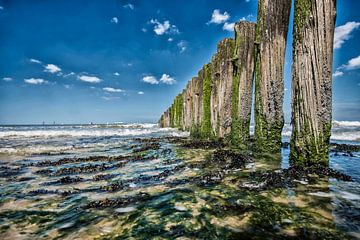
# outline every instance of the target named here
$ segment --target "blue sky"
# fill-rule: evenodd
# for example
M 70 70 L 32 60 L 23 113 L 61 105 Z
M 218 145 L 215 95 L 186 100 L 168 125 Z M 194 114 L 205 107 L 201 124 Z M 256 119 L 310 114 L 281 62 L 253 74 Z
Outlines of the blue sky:
M 0 0 L 0 124 L 15 124 L 51 122 L 64 123 L 80 123 L 97 122 L 102 123 L 118 121 L 131 122 L 155 122 L 176 96 L 204 64 L 210 61 L 211 57 L 215 52 L 218 41 L 226 37 L 234 37 L 231 29 L 232 23 L 241 19 L 256 21 L 257 1 L 253 0 L 132 0 L 75 0 L 71 1 L 57 0 Z M 360 1 L 338 0 L 337 32 L 334 65 L 333 103 L 334 107 L 333 118 L 337 120 L 360 120 L 360 16 L 358 12 Z M 285 83 L 286 87 L 284 109 L 287 122 L 290 116 L 291 60 L 291 32 L 290 30 L 286 60 Z

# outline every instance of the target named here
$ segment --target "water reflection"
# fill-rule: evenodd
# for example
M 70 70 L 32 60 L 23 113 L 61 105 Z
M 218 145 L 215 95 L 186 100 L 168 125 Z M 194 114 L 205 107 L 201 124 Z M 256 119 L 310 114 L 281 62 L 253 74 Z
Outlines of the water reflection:
M 98 238 L 147 239 L 151 238 L 172 239 L 180 238 L 197 239 L 262 239 L 266 238 L 321 239 L 345 239 L 359 236 L 360 190 L 357 173 L 358 169 L 351 166 L 353 159 L 345 162 L 336 156 L 332 157 L 331 164 L 354 177 L 355 182 L 345 182 L 314 175 L 265 190 L 253 190 L 240 187 L 250 181 L 257 180 L 256 176 L 269 170 L 288 168 L 288 149 L 282 149 L 282 160 L 277 156 L 256 156 L 255 162 L 242 155 L 234 155 L 239 161 L 235 162 L 231 154 L 226 155 L 226 161 L 220 163 L 212 160 L 210 156 L 215 150 L 183 148 L 169 139 L 162 138 L 153 140 L 135 139 L 127 139 L 113 147 L 104 149 L 66 155 L 34 156 L 18 161 L 2 163 L 0 167 L 0 239 L 35 238 Z

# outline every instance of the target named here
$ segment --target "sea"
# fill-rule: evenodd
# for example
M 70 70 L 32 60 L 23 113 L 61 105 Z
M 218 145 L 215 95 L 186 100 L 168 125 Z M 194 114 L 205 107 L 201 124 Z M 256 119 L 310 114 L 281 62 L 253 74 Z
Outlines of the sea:
M 242 237 L 261 239 L 265 236 L 293 238 L 301 236 L 326 238 L 332 237 L 360 239 L 360 152 L 340 153 L 330 152 L 330 167 L 351 176 L 354 181 L 348 182 L 330 178 L 318 183 L 313 183 L 308 178 L 301 181 L 295 186 L 289 186 L 285 189 L 266 191 L 267 199 L 262 194 L 238 190 L 231 180 L 213 185 L 192 184 L 191 179 L 204 175 L 202 168 L 192 166 L 199 161 L 203 161 L 210 152 L 200 149 L 183 149 L 168 139 L 175 137 L 188 137 L 189 133 L 170 128 L 159 128 L 158 124 L 147 123 L 113 124 L 36 125 L 0 125 L 0 239 L 51 239 L 55 238 L 72 239 L 116 238 L 123 239 L 235 239 Z M 333 121 L 331 142 L 343 144 L 360 145 L 360 121 Z M 252 164 L 243 171 L 232 172 L 226 179 L 237 176 L 241 179 L 250 172 L 274 169 L 285 169 L 289 167 L 289 148 L 283 148 L 281 156 L 275 165 L 264 162 Z M 289 142 L 292 127 L 286 123 L 283 132 L 283 142 Z M 160 139 L 148 148 L 147 139 Z

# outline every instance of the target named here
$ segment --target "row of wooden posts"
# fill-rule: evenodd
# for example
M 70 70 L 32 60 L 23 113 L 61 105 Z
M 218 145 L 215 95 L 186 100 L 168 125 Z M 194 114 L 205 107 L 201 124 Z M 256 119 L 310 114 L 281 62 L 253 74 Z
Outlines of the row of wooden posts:
M 250 131 L 249 132 L 254 88 L 255 92 L 254 106 L 255 128 L 254 138 L 256 149 L 263 152 L 279 153 L 281 145 L 281 134 L 284 123 L 283 105 L 284 85 L 284 67 L 287 38 L 292 0 L 259 0 L 257 23 L 242 21 L 235 24 L 235 39 L 223 39 L 218 45 L 217 53 L 212 57 L 211 62 L 203 66 L 198 75 L 190 80 L 184 90 L 175 99 L 171 107 L 164 112 L 159 122 L 162 127 L 176 127 L 182 130 L 190 131 L 192 137 L 205 139 L 223 138 L 237 148 L 245 148 L 249 147 Z M 332 116 L 332 78 L 333 42 L 336 14 L 336 0 L 294 0 L 293 42 L 292 81 L 292 134 L 290 146 L 291 150 L 290 159 L 297 164 L 323 163 L 327 166 Z

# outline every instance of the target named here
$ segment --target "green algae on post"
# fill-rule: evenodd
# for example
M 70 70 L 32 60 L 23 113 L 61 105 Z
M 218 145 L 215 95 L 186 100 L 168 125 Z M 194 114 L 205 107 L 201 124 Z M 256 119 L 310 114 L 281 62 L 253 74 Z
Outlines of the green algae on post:
M 272 1 L 258 0 L 258 19 L 256 27 L 256 42 L 257 46 L 255 60 L 256 67 L 255 84 L 255 139 L 256 149 L 263 152 L 276 153 L 280 152 L 281 140 L 281 132 L 284 124 L 283 107 L 284 81 L 284 74 L 285 52 L 291 5 L 291 0 L 279 1 Z
M 252 102 L 252 96 L 254 72 L 254 60 L 255 38 L 255 30 L 256 24 L 248 22 L 242 21 L 239 23 L 235 24 L 235 47 L 233 57 L 234 72 L 232 92 L 232 107 L 231 112 L 232 116 L 231 129 L 231 144 L 236 148 L 248 148 L 250 136 L 250 125 Z
M 292 74 L 292 112 L 293 124 L 291 142 L 291 149 L 290 158 L 294 164 L 304 165 L 318 163 L 328 165 L 332 118 L 332 75 L 333 53 L 333 42 L 336 14 L 336 0 L 295 0 L 294 27 L 293 57 Z M 314 39 L 321 39 L 321 41 L 314 41 Z

